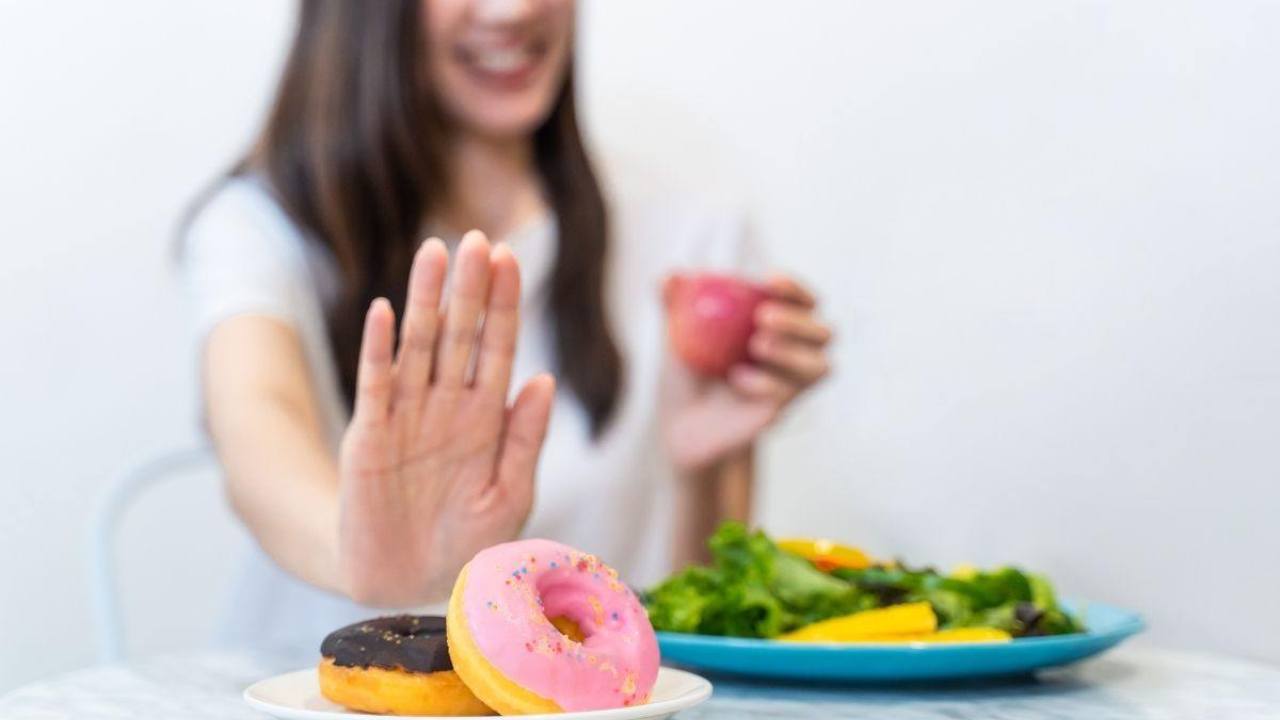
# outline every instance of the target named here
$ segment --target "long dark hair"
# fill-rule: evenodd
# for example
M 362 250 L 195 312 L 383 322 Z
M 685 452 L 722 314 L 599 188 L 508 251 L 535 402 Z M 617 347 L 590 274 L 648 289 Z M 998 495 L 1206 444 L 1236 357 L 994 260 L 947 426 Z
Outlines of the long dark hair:
M 446 164 L 449 130 L 426 79 L 423 23 L 420 0 L 357 2 L 346 0 L 302 0 L 296 35 L 268 120 L 257 142 L 232 174 L 254 172 L 264 176 L 276 198 L 297 225 L 332 251 L 342 276 L 343 295 L 330 314 L 329 329 L 348 401 L 354 392 L 362 317 L 372 299 L 386 296 L 402 316 L 410 266 L 425 218 L 448 197 Z M 533 136 L 534 156 L 548 202 L 558 223 L 558 250 L 549 290 L 559 377 L 578 397 L 590 417 L 593 435 L 599 436 L 619 401 L 622 360 L 607 323 L 604 294 L 607 219 L 605 201 L 584 147 L 576 116 L 572 66 L 550 114 Z

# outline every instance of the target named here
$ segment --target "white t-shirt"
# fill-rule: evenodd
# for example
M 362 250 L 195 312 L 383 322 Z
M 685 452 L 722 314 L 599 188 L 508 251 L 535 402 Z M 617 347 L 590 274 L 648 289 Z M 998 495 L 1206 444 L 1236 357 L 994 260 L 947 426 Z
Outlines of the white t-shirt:
M 537 475 L 535 503 L 523 535 L 553 539 L 599 555 L 635 587 L 648 586 L 669 571 L 674 476 L 664 454 L 659 429 L 659 390 L 669 363 L 660 293 L 662 277 L 675 270 L 706 268 L 754 274 L 762 267 L 738 213 L 704 211 L 678 199 L 631 192 L 616 193 L 611 203 L 610 248 L 606 267 L 609 322 L 624 359 L 625 388 L 607 431 L 599 440 L 591 439 L 587 414 L 567 387 L 559 386 Z M 326 310 L 336 297 L 339 278 L 330 252 L 300 232 L 258 180 L 240 177 L 227 183 L 199 213 L 185 240 L 184 267 L 194 308 L 196 337 L 200 343 L 217 323 L 243 313 L 274 317 L 291 325 L 301 340 L 333 452 L 349 419 L 327 333 Z M 384 612 L 365 608 L 292 578 L 256 547 L 249 554 L 229 604 L 222 644 L 313 655 L 324 635 L 339 626 Z M 512 393 L 535 374 L 556 368 L 546 294 L 556 252 L 556 222 L 548 216 L 498 240 L 509 244 L 522 270 L 522 324 L 513 375 Z

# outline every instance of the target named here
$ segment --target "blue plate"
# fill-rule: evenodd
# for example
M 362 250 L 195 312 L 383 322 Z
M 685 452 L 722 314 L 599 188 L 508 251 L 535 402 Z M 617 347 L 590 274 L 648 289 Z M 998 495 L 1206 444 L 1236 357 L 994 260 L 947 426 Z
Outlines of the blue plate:
M 1005 643 L 934 644 L 883 644 L 785 643 L 774 641 L 661 632 L 657 633 L 663 661 L 703 670 L 771 678 L 860 681 L 897 681 L 970 678 L 1017 674 L 1071 663 L 1102 652 L 1144 629 L 1144 623 L 1137 613 L 1101 603 L 1087 603 L 1085 614 L 1086 633 L 1018 639 Z

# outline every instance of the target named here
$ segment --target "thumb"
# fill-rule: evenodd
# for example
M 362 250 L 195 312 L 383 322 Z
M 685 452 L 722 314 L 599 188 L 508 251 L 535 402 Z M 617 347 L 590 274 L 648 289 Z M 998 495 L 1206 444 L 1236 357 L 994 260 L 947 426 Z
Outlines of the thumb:
M 665 308 L 669 308 L 673 300 L 679 286 L 682 280 L 680 276 L 676 274 L 668 274 L 663 279 L 660 292 L 662 303 Z
M 507 414 L 505 433 L 499 451 L 496 482 L 500 490 L 518 495 L 530 494 L 537 463 L 547 430 L 555 389 L 555 379 L 549 374 L 543 373 L 531 379 L 522 389 Z

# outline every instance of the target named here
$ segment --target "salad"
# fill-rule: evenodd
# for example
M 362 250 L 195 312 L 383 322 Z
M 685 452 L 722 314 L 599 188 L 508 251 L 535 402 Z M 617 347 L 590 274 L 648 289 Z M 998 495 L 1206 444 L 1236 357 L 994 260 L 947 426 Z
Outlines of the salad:
M 762 531 L 750 531 L 740 523 L 725 522 L 708 541 L 713 558 L 711 565 L 686 567 L 642 595 L 653 626 L 660 631 L 806 642 L 1003 642 L 1013 638 L 1084 632 L 1083 622 L 1060 607 L 1046 577 L 1008 566 L 984 571 L 965 567 L 946 574 L 929 567 L 913 567 L 901 562 L 877 562 L 858 549 L 820 540 L 773 540 Z

